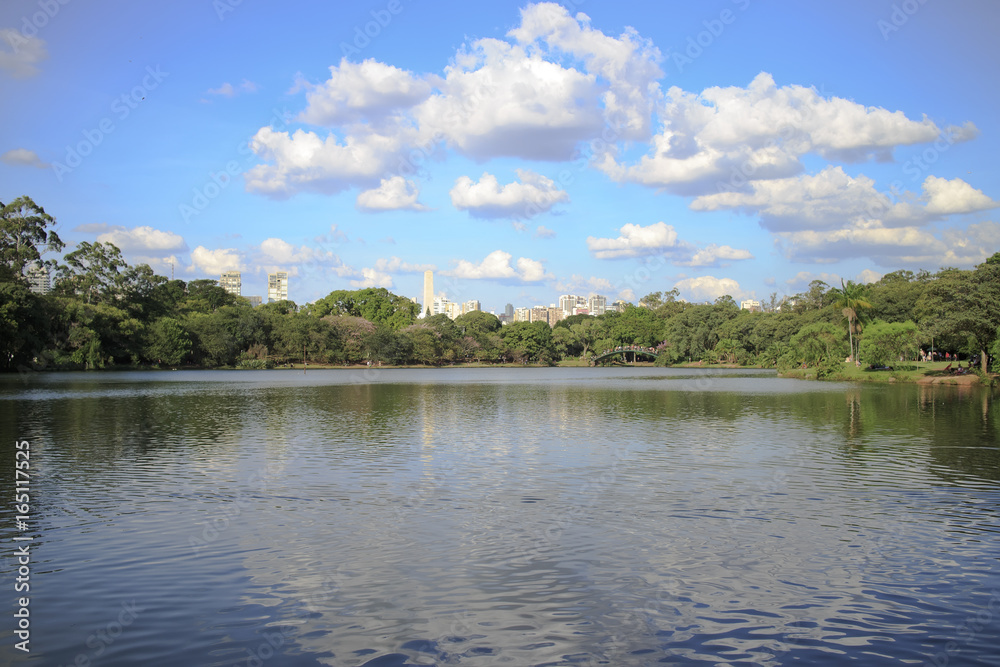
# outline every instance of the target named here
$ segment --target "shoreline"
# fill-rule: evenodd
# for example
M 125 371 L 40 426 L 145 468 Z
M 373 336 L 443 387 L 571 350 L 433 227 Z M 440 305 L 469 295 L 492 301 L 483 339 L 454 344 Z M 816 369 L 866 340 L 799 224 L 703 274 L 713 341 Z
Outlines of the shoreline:
M 799 368 L 782 371 L 762 367 L 736 364 L 708 364 L 700 362 L 686 362 L 662 368 L 687 369 L 721 369 L 774 370 L 778 377 L 791 379 L 892 384 L 902 383 L 907 384 L 969 386 L 977 385 L 990 386 L 1000 383 L 1000 374 L 990 372 L 986 382 L 973 371 L 958 376 L 944 371 L 945 362 L 903 362 L 898 370 L 868 371 L 844 362 L 841 368 L 818 378 L 818 367 Z M 31 373 L 62 372 L 78 372 L 83 373 L 100 372 L 159 371 L 167 372 L 180 370 L 193 371 L 292 370 L 329 370 L 356 371 L 402 369 L 451 369 L 474 368 L 480 369 L 543 368 L 592 368 L 589 361 L 571 359 L 552 364 L 539 364 L 463 362 L 436 366 L 419 364 L 372 366 L 361 364 L 342 365 L 338 364 L 307 364 L 297 363 L 265 369 L 242 369 L 234 367 L 214 367 L 191 366 L 169 367 L 143 366 L 122 366 L 99 369 L 59 369 L 55 368 L 31 369 Z M 619 367 L 650 368 L 656 367 L 652 362 L 639 362 Z

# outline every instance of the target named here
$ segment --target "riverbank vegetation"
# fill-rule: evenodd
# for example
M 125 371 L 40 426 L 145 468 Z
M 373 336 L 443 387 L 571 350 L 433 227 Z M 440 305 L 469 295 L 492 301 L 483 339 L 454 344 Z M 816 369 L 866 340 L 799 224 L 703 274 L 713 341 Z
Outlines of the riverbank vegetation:
M 543 322 L 520 322 L 503 326 L 493 314 L 475 311 L 452 320 L 443 315 L 418 319 L 420 305 L 381 288 L 336 291 L 301 308 L 289 300 L 252 307 L 246 299 L 230 295 L 213 280 L 176 281 L 156 274 L 148 265 L 129 266 L 113 243 L 82 243 L 58 260 L 43 261 L 55 276 L 53 291 L 43 295 L 30 291 L 25 272 L 47 253 L 59 253 L 66 247 L 52 229 L 55 221 L 27 197 L 0 208 L 0 369 L 7 371 L 54 369 L 94 369 L 126 366 L 267 368 L 295 363 L 401 365 L 586 363 L 606 350 L 630 346 L 654 349 L 658 366 L 697 362 L 761 367 L 818 377 L 861 377 L 870 365 L 898 375 L 921 370 L 917 361 L 930 351 L 957 357 L 948 371 L 980 372 L 979 358 L 1000 358 L 1000 252 L 972 270 L 894 271 L 872 284 L 812 282 L 807 291 L 779 302 L 774 294 L 764 313 L 741 310 L 729 295 L 705 305 L 681 301 L 676 290 L 648 293 L 637 306 L 599 316 L 574 315 L 551 326 Z

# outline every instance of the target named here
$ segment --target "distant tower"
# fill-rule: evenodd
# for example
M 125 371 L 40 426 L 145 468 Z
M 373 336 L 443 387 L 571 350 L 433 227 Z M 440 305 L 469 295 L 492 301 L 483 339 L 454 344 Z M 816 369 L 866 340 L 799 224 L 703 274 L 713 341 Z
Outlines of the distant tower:
M 425 316 L 429 307 L 433 313 L 434 301 L 433 276 L 433 271 L 427 270 L 424 274 L 424 280 L 423 299 L 421 317 Z

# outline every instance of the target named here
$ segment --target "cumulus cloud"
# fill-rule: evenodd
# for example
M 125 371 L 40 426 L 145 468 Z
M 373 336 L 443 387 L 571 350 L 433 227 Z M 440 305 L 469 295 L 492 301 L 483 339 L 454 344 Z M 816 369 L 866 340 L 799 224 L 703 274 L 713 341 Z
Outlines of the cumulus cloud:
M 620 236 L 614 239 L 606 238 L 587 237 L 587 244 L 591 253 L 598 259 L 614 259 L 643 256 L 673 251 L 686 247 L 679 241 L 677 233 L 674 227 L 663 222 L 659 222 L 645 227 L 633 223 L 626 224 L 620 228 Z
M 721 187 L 738 189 L 749 182 L 790 177 L 805 171 L 801 158 L 812 153 L 827 159 L 853 162 L 891 159 L 895 147 L 935 141 L 947 132 L 952 142 L 970 138 L 976 133 L 975 126 L 941 128 L 925 117 L 919 121 L 907 118 L 902 112 L 869 107 L 838 97 L 824 98 L 816 89 L 799 86 L 777 86 L 770 74 L 761 72 L 747 87 L 711 87 L 696 95 L 676 87 L 669 88 L 660 116 L 663 128 L 653 139 L 651 150 L 635 164 L 623 164 L 609 151 L 599 166 L 614 179 L 644 184 L 681 195 L 698 195 L 716 191 Z
M 187 252 L 188 247 L 183 237 L 173 232 L 157 230 L 149 226 L 141 226 L 129 229 L 121 226 L 109 227 L 105 225 L 96 239 L 100 242 L 113 244 L 126 253 L 154 256 L 162 256 L 177 252 Z
M 280 265 L 285 265 L 305 263 L 327 263 L 339 265 L 341 260 L 332 252 L 307 246 L 296 246 L 282 239 L 273 237 L 265 240 L 259 246 L 260 261 Z
M 0 155 L 0 159 L 3 163 L 15 166 L 25 166 L 37 168 L 48 168 L 50 165 L 46 163 L 33 151 L 22 148 L 8 150 L 8 151 Z
M 377 271 L 388 273 L 422 273 L 428 270 L 436 270 L 435 266 L 431 264 L 415 264 L 404 262 L 399 258 L 394 256 L 388 259 L 381 258 L 376 261 L 375 267 Z
M 857 283 L 870 284 L 878 282 L 882 278 L 884 274 L 870 269 L 864 269 L 856 278 Z
M 5 71 L 15 78 L 28 78 L 39 73 L 38 64 L 48 58 L 45 41 L 37 37 L 24 37 L 17 29 L 3 28 L 0 32 L 0 71 Z
M 481 162 L 499 155 L 539 160 L 567 160 L 572 158 L 578 142 L 600 135 L 602 116 L 598 107 L 599 92 L 594 75 L 545 60 L 541 54 L 497 39 L 481 39 L 456 55 L 453 64 L 448 66 L 439 85 L 440 91 L 414 109 L 414 116 L 426 135 L 440 137 L 461 153 Z
M 598 76 L 603 85 L 601 96 L 605 120 L 613 127 L 618 138 L 628 140 L 646 140 L 649 135 L 652 110 L 661 95 L 658 79 L 662 78 L 663 73 L 659 65 L 663 58 L 659 50 L 647 39 L 643 39 L 634 28 L 627 28 L 617 39 L 591 27 L 589 16 L 579 12 L 574 18 L 565 7 L 556 3 L 537 3 L 521 9 L 521 25 L 507 33 L 519 43 L 550 51 L 555 56 L 561 53 L 570 55 L 583 62 L 586 70 Z
M 363 211 L 372 212 L 400 210 L 425 211 L 429 208 L 418 202 L 419 191 L 415 184 L 401 176 L 394 176 L 387 179 L 383 178 L 377 188 L 360 192 L 356 201 L 357 208 Z
M 617 38 L 592 28 L 585 14 L 571 15 L 556 3 L 539 3 L 524 8 L 520 24 L 503 39 L 484 38 L 462 46 L 441 74 L 417 74 L 371 59 L 355 64 L 345 59 L 330 69 L 330 77 L 321 84 L 297 83 L 296 90 L 306 88 L 306 105 L 297 120 L 324 128 L 339 128 L 339 134 L 300 130 L 291 134 L 261 128 L 252 145 L 263 163 L 247 173 L 248 190 L 281 198 L 303 190 L 333 194 L 351 187 L 373 188 L 381 176 L 407 165 L 405 157 L 414 149 L 425 157 L 435 153 L 442 144 L 478 161 L 504 156 L 543 160 L 572 160 L 581 142 L 599 137 L 608 125 L 614 140 L 648 139 L 652 111 L 662 95 L 656 80 L 662 76 L 659 51 L 630 28 Z
M 467 176 L 459 176 L 450 192 L 451 200 L 454 206 L 460 210 L 465 210 L 475 217 L 484 218 L 527 218 L 550 210 L 555 204 L 568 201 L 570 196 L 564 191 L 559 189 L 552 180 L 526 169 L 516 169 L 518 181 L 502 185 L 494 175 L 484 172 L 477 183 Z
M 268 126 L 257 131 L 250 145 L 259 158 L 273 163 L 256 165 L 245 173 L 247 190 L 278 198 L 286 198 L 300 191 L 308 191 L 331 194 L 357 186 L 368 188 L 378 185 L 383 174 L 390 170 L 408 144 L 405 134 L 391 132 L 383 134 L 370 130 L 360 130 L 346 136 L 342 143 L 332 134 L 322 138 L 317 134 L 299 129 L 292 133 L 276 131 Z
M 352 63 L 343 58 L 339 65 L 330 67 L 330 77 L 326 82 L 314 86 L 307 84 L 307 107 L 299 116 L 300 120 L 314 125 L 333 126 L 365 120 L 370 121 L 379 119 L 396 110 L 407 109 L 424 100 L 432 93 L 432 87 L 428 81 L 409 72 L 368 58 L 360 63 Z
M 700 276 L 702 277 L 687 278 L 679 281 L 673 286 L 690 301 L 714 300 L 723 295 L 728 295 L 737 300 L 749 296 L 739 285 L 737 281 L 729 278 L 717 278 L 713 276 Z
M 190 273 L 197 272 L 209 275 L 217 275 L 227 271 L 244 269 L 238 250 L 230 248 L 212 250 L 199 245 L 191 253 L 191 265 L 186 269 Z
M 556 237 L 556 232 L 548 228 L 543 225 L 539 225 L 536 229 L 535 234 L 534 233 L 535 238 L 550 239 Z
M 718 245 L 713 243 L 701 249 L 697 250 L 689 260 L 675 260 L 676 264 L 683 266 L 701 267 L 718 266 L 724 266 L 733 261 L 753 259 L 753 255 L 747 250 L 733 248 L 727 245 Z
M 851 177 L 839 166 L 826 168 L 818 174 L 754 182 L 748 192 L 724 192 L 698 197 L 691 204 L 692 210 L 701 211 L 736 209 L 759 214 L 762 227 L 773 232 L 804 230 L 821 230 L 878 225 L 887 227 L 920 225 L 949 216 L 975 212 L 995 208 L 999 204 L 960 179 L 949 180 L 928 175 L 923 184 L 921 197 L 906 193 L 897 201 L 878 191 L 873 180 L 863 175 Z
M 371 268 L 363 268 L 361 271 L 361 278 L 349 281 L 351 285 L 356 288 L 382 287 L 388 289 L 393 288 L 393 280 L 391 275 L 376 270 Z
M 522 257 L 517 259 L 515 263 L 511 263 L 513 256 L 509 253 L 497 249 L 477 264 L 466 260 L 458 260 L 452 270 L 441 273 L 463 279 L 488 279 L 528 283 L 539 282 L 549 279 L 551 275 L 545 273 L 544 266 L 540 261 Z

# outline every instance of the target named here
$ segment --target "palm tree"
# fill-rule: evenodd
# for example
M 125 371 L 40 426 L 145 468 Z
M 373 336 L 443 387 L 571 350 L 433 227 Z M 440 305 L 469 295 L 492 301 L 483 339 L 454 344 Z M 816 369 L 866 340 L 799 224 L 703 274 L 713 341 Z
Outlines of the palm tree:
M 842 313 L 848 322 L 848 329 L 851 348 L 851 358 L 856 361 L 858 357 L 859 344 L 856 348 L 854 333 L 860 333 L 860 320 L 863 312 L 873 307 L 866 298 L 868 286 L 864 284 L 849 281 L 845 283 L 842 278 L 842 287 L 832 289 L 836 297 L 836 305 L 842 309 Z

